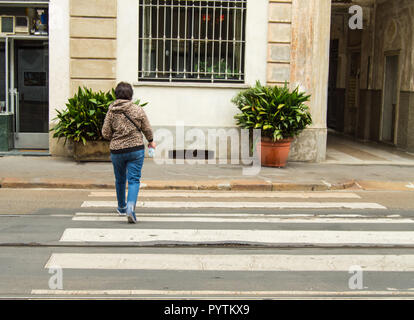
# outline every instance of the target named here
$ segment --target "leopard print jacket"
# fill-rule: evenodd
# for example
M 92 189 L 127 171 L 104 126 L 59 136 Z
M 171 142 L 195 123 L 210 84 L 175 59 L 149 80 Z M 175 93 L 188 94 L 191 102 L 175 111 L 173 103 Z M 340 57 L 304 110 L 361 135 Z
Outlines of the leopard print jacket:
M 144 146 L 143 133 L 148 142 L 153 142 L 153 134 L 151 126 L 147 117 L 142 107 L 139 107 L 130 100 L 117 100 L 112 104 L 110 105 L 103 124 L 102 130 L 102 134 L 105 139 L 110 141 L 110 151 L 117 151 L 137 147 Z M 125 114 L 140 128 L 140 132 L 137 128 L 125 115 Z

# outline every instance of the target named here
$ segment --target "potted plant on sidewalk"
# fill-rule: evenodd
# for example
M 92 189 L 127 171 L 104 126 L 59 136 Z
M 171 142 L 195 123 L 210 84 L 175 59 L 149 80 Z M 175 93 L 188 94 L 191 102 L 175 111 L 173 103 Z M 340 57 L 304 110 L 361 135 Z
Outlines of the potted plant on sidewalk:
M 261 129 L 261 142 L 257 145 L 261 155 L 261 163 L 263 166 L 278 167 L 284 167 L 288 157 L 292 140 L 296 136 L 305 128 L 313 122 L 308 108 L 305 104 L 311 97 L 303 92 L 299 92 L 298 88 L 292 91 L 288 88 L 286 83 L 283 87 L 273 86 L 262 86 L 258 80 L 255 86 L 242 91 L 235 96 L 232 101 L 238 108 L 242 112 L 234 116 L 239 127 L 246 129 Z
M 79 87 L 77 93 L 67 101 L 66 108 L 62 111 L 56 110 L 58 116 L 53 120 L 58 120 L 57 125 L 50 130 L 54 131 L 53 138 L 65 138 L 65 145 L 68 139 L 72 141 L 74 146 L 73 155 L 76 161 L 103 161 L 110 160 L 109 155 L 109 142 L 104 140 L 101 132 L 103 123 L 110 104 L 116 100 L 114 90 L 105 93 L 101 91 L 95 92 L 85 87 L 83 89 Z

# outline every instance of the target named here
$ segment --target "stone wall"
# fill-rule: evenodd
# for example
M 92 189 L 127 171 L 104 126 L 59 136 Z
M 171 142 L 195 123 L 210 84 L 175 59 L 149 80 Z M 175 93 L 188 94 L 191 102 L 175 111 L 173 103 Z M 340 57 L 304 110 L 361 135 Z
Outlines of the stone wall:
M 292 0 L 292 7 L 291 59 L 290 66 L 290 83 L 292 88 L 299 86 L 299 88 L 312 96 L 309 105 L 312 116 L 313 122 L 312 126 L 304 131 L 293 144 L 290 158 L 293 160 L 319 162 L 324 160 L 326 156 L 326 148 L 327 130 L 326 125 L 329 59 L 330 22 L 331 20 L 331 5 L 330 1 L 322 0 L 306 1 L 308 0 Z
M 79 86 L 86 86 L 95 90 L 99 90 L 108 91 L 116 85 L 117 24 L 117 0 L 70 0 L 70 69 L 71 85 L 70 92 L 73 94 Z
M 63 110 L 68 99 L 77 91 L 79 86 L 85 86 L 94 90 L 108 91 L 116 85 L 117 10 L 117 0 L 55 0 L 51 3 L 53 28 L 50 35 L 51 41 L 51 76 L 50 105 L 49 118 L 53 120 L 56 116 L 55 109 Z M 64 139 L 53 138 L 53 131 L 49 136 L 49 151 L 54 156 L 71 156 L 73 152 L 73 144 L 69 141 L 64 145 Z M 48 128 L 52 128 L 57 124 L 51 120 Z M 66 47 L 65 40 L 69 42 L 66 53 Z
M 293 142 L 289 159 L 295 161 L 307 161 L 318 162 L 325 159 L 326 151 L 326 123 L 329 47 L 330 21 L 330 1 L 322 0 L 309 1 L 305 0 L 269 0 L 269 14 L 267 80 L 268 85 L 281 85 L 288 81 L 292 89 L 298 86 L 312 96 L 309 104 L 313 120 L 313 125 L 307 129 Z
M 269 39 L 268 44 L 267 79 L 267 83 L 270 85 L 280 85 L 290 81 L 290 69 L 291 47 L 291 32 L 292 10 L 292 0 L 285 0 L 279 1 L 269 0 L 269 16 L 268 35 Z
M 400 58 L 401 91 L 414 91 L 414 79 L 413 75 L 414 71 L 414 49 L 414 39 L 413 35 L 414 25 L 414 2 L 411 0 L 391 0 L 378 2 L 375 18 L 374 61 L 373 89 L 382 89 L 383 85 L 383 81 L 385 60 L 385 55 L 392 52 L 399 54 Z
M 297 86 L 313 96 L 309 104 L 313 119 L 313 124 L 310 128 L 305 130 L 293 144 L 290 159 L 302 161 L 320 161 L 325 159 L 326 147 L 326 121 L 329 48 L 330 18 L 330 1 L 324 0 L 269 0 L 268 15 L 268 49 L 266 65 L 266 83 L 272 85 L 279 85 L 289 82 L 292 88 Z M 84 85 L 95 90 L 108 90 L 116 85 L 117 77 L 117 62 L 119 67 L 117 48 L 117 0 L 70 0 L 70 94 L 74 93 L 78 87 Z M 135 73 L 131 73 L 135 79 Z
M 406 149 L 410 152 L 414 152 L 414 92 L 410 92 L 409 107 L 410 112 L 407 130 L 407 145 Z
M 374 90 L 382 91 L 384 84 L 384 74 L 385 60 L 387 55 L 398 55 L 399 59 L 399 74 L 398 85 L 399 97 L 397 105 L 396 124 L 396 135 L 394 141 L 397 146 L 406 150 L 413 151 L 414 141 L 414 135 L 412 131 L 414 112 L 413 98 L 414 94 L 414 38 L 413 34 L 414 26 L 414 2 L 411 0 L 378 1 L 375 14 L 375 35 L 373 43 L 373 55 L 372 78 L 369 86 Z M 381 118 L 377 117 L 379 122 L 378 127 L 378 131 L 380 131 Z M 380 113 L 382 109 L 382 101 L 381 99 L 379 108 Z
M 333 7 L 331 39 L 339 39 L 338 75 L 336 87 L 349 89 L 350 63 L 360 65 L 359 74 L 357 102 L 355 106 L 356 116 L 356 123 L 350 121 L 348 108 L 351 104 L 345 103 L 346 108 L 343 117 L 345 122 L 344 133 L 354 133 L 357 138 L 364 140 L 381 141 L 381 133 L 384 81 L 384 69 L 387 55 L 398 55 L 399 59 L 398 73 L 399 77 L 397 81 L 399 99 L 397 103 L 394 143 L 399 147 L 408 150 L 411 139 L 409 121 L 414 113 L 412 106 L 411 98 L 414 91 L 414 35 L 412 31 L 414 27 L 414 2 L 410 0 L 386 0 L 370 1 L 352 0 L 353 4 L 358 4 L 362 6 L 364 19 L 363 29 L 360 33 L 360 41 L 352 43 L 352 33 L 357 33 L 348 29 L 345 17 L 349 17 L 347 5 Z M 360 60 L 356 64 L 352 59 L 352 52 L 361 52 Z
M 382 100 L 382 90 L 375 90 L 361 89 L 359 95 L 358 118 L 356 133 L 356 137 L 361 140 L 368 141 L 379 141 L 380 116 L 381 112 Z
M 410 92 L 403 92 L 400 94 L 399 115 L 398 125 L 397 140 L 397 145 L 401 148 L 406 148 L 407 146 L 408 136 L 407 136 L 409 128 L 410 106 L 410 100 L 411 96 Z
M 400 93 L 399 114 L 398 123 L 397 146 L 410 152 L 414 152 L 414 92 L 404 92 L 406 91 Z

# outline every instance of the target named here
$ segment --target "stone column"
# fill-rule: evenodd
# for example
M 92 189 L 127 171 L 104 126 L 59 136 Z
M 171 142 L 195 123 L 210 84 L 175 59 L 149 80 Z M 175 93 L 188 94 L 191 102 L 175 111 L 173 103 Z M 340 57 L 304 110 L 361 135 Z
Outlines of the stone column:
M 77 91 L 79 86 L 85 86 L 95 91 L 108 91 L 116 86 L 117 14 L 117 0 L 52 0 L 51 5 L 51 31 L 50 35 L 51 53 L 51 86 L 50 129 L 56 125 L 53 120 L 56 116 L 54 109 L 64 109 L 68 98 L 72 97 Z M 70 141 L 64 146 L 64 139 L 60 140 L 53 138 L 53 131 L 49 136 L 49 148 L 52 156 L 72 156 L 72 147 Z
M 70 0 L 70 38 L 71 94 L 75 93 L 79 86 L 85 86 L 94 90 L 108 91 L 115 87 L 116 83 L 116 66 L 117 34 L 117 0 Z
M 326 122 L 327 104 L 329 61 L 330 27 L 331 17 L 331 0 L 292 0 L 292 28 L 290 78 L 290 84 L 292 88 L 298 86 L 312 96 L 309 104 L 313 120 L 313 125 L 308 129 L 304 130 L 292 146 L 290 158 L 294 160 L 309 161 L 314 161 L 319 162 L 324 160 L 326 155 L 326 143 L 327 129 Z

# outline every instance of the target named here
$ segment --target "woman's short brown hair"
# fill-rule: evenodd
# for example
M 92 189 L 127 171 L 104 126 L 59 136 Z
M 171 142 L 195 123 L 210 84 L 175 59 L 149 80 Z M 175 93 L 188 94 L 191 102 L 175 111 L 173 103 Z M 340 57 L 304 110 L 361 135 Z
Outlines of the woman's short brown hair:
M 132 86 L 128 83 L 124 82 L 120 82 L 117 86 L 115 90 L 115 95 L 117 99 L 130 100 L 131 100 L 133 95 L 133 91 Z

